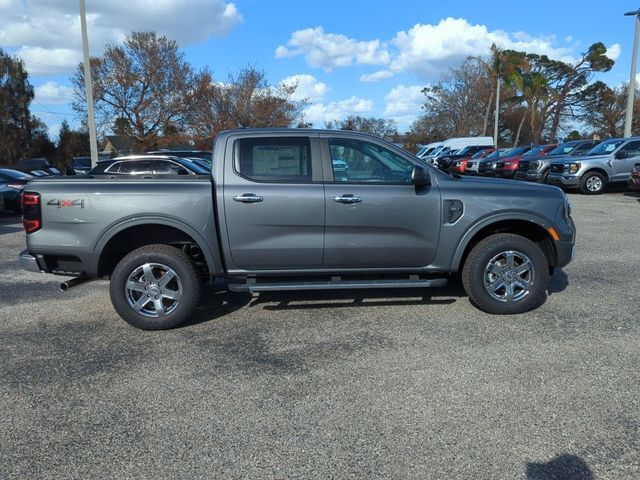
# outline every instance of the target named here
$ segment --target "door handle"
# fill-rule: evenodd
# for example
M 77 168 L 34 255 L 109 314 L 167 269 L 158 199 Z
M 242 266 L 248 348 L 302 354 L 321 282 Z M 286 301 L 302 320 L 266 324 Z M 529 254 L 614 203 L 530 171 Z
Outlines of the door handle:
M 256 195 L 252 193 L 246 193 L 242 195 L 233 196 L 233 200 L 237 202 L 248 203 L 253 203 L 262 202 L 264 197 Z
M 334 201 L 339 203 L 352 204 L 358 203 L 362 202 L 362 197 L 355 196 L 351 194 L 345 194 L 343 195 L 334 197 Z

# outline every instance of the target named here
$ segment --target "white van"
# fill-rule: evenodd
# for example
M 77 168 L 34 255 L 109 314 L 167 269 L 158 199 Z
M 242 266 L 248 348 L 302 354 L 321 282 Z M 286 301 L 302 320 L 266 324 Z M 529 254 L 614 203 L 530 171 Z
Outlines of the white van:
M 431 163 L 435 163 L 439 157 L 450 154 L 454 151 L 470 146 L 493 146 L 494 144 L 493 138 L 489 136 L 485 136 L 483 137 L 459 137 L 446 140 L 428 154 L 421 157 Z

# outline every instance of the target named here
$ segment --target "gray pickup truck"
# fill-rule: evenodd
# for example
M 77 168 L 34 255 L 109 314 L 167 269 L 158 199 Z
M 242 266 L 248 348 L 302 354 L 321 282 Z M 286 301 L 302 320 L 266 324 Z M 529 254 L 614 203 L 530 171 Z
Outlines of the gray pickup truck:
M 243 129 L 220 133 L 215 140 L 211 176 L 170 176 L 150 178 L 105 176 L 37 179 L 29 183 L 23 197 L 27 249 L 19 255 L 22 266 L 28 270 L 77 277 L 62 284 L 63 290 L 95 278 L 109 277 L 112 306 L 125 321 L 141 329 L 170 329 L 188 320 L 198 303 L 203 281 L 224 277 L 230 291 L 246 291 L 439 287 L 445 285 L 450 274 L 461 271 L 462 283 L 474 306 L 494 314 L 518 313 L 535 308 L 545 301 L 548 281 L 555 267 L 565 267 L 573 258 L 575 231 L 567 198 L 561 190 L 551 186 L 490 179 L 452 177 L 429 166 L 407 152 L 376 137 L 354 132 L 294 129 Z
M 616 183 L 626 183 L 640 154 L 640 137 L 629 137 L 612 139 L 603 142 L 589 151 L 588 155 L 580 158 L 564 157 L 556 159 L 551 163 L 550 172 L 547 178 L 547 183 L 568 189 L 578 189 L 584 194 L 601 194 L 606 185 Z

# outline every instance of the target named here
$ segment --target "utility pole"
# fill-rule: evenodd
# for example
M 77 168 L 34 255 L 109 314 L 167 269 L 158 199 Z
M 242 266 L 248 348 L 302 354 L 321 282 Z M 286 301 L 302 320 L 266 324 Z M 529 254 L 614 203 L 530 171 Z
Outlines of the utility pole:
M 92 89 L 92 82 L 90 65 L 88 40 L 85 7 L 85 0 L 79 0 L 80 4 L 81 30 L 82 29 L 84 75 L 87 106 L 89 138 L 90 142 L 91 162 L 92 167 L 97 166 L 98 156 L 94 109 L 94 105 Z
M 640 10 L 624 13 L 625 16 L 635 16 L 635 28 L 631 67 L 630 78 L 628 88 L 626 112 L 625 119 L 624 134 L 625 138 L 631 136 L 631 131 L 633 115 L 633 107 L 636 78 L 637 58 L 638 40 L 640 28 Z
M 496 92 L 496 104 L 495 108 L 494 127 L 494 143 L 496 148 L 498 148 L 498 135 L 499 115 L 500 93 L 500 89 L 501 77 L 499 73 L 496 80 L 497 81 Z

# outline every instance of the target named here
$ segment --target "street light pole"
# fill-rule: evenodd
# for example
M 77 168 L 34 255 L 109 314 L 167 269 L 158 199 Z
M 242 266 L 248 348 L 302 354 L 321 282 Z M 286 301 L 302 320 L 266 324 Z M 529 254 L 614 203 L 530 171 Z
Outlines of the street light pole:
M 79 0 L 80 4 L 80 12 L 83 47 L 83 55 L 85 87 L 87 104 L 88 124 L 90 145 L 91 161 L 92 168 L 97 165 L 98 157 L 96 132 L 92 86 L 87 29 L 85 9 L 85 0 Z
M 499 73 L 496 80 L 497 81 L 496 92 L 496 102 L 494 120 L 494 143 L 497 150 L 498 147 L 498 138 L 499 116 L 500 93 L 500 89 L 501 77 Z
M 624 136 L 627 137 L 631 136 L 631 131 L 633 115 L 633 103 L 634 99 L 637 62 L 638 39 L 640 30 L 640 8 L 639 10 L 625 13 L 625 16 L 635 16 L 635 28 L 633 48 L 632 57 L 630 77 L 628 88 L 626 112 L 625 119 Z

